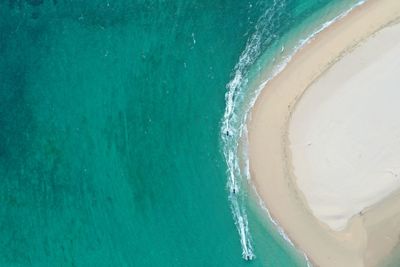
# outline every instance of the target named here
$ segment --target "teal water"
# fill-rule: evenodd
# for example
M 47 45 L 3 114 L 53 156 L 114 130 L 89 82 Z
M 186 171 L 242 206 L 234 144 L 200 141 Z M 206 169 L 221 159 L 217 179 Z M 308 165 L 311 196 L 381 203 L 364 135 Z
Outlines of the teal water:
M 295 28 L 315 14 L 321 14 L 337 3 L 351 3 L 355 1 L 281 0 L 277 6 L 272 0 L 202 1 L 125 1 L 9 0 L 0 3 L 0 266 L 305 266 L 305 260 L 286 244 L 260 213 L 254 201 L 246 211 L 256 260 L 247 262 L 242 259 L 242 248 L 228 198 L 226 164 L 222 150 L 220 135 L 221 122 L 225 109 L 226 87 L 249 38 L 259 30 L 257 26 L 269 8 L 269 20 L 261 25 L 269 28 L 255 58 L 268 53 Z

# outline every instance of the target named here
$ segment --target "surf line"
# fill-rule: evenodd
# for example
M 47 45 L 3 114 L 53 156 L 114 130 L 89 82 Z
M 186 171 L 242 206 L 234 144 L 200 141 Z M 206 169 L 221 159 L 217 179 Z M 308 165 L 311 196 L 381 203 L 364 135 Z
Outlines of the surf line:
M 246 209 L 247 193 L 247 183 L 250 178 L 250 176 L 240 168 L 239 150 L 239 146 L 243 132 L 246 130 L 245 125 L 247 109 L 246 112 L 241 112 L 242 105 L 245 101 L 244 98 L 248 81 L 248 74 L 252 66 L 261 54 L 263 44 L 271 42 L 275 36 L 271 31 L 271 25 L 278 21 L 285 4 L 285 0 L 275 0 L 259 18 L 255 26 L 255 31 L 250 36 L 246 44 L 245 49 L 241 54 L 233 72 L 231 81 L 226 85 L 227 91 L 225 95 L 226 106 L 221 128 L 221 136 L 223 147 L 223 152 L 227 166 L 227 187 L 229 192 L 228 196 L 234 221 L 239 235 L 242 249 L 242 257 L 246 260 L 253 260 L 255 257 L 248 221 Z

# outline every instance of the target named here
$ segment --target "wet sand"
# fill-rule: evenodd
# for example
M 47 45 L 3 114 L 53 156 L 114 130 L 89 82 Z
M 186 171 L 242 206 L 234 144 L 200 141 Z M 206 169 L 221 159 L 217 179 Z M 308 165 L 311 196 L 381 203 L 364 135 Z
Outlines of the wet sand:
M 322 151 L 334 151 L 335 142 L 345 147 L 346 143 L 342 139 L 329 137 L 331 150 L 320 147 L 326 140 L 314 134 L 322 132 L 332 134 L 336 133 L 328 131 L 329 127 L 320 123 L 328 118 L 345 118 L 346 113 L 351 113 L 351 103 L 341 106 L 332 100 L 332 94 L 344 95 L 334 88 L 356 86 L 356 76 L 367 83 L 371 72 L 365 71 L 361 74 L 356 70 L 367 69 L 385 58 L 379 51 L 388 51 L 386 40 L 362 52 L 371 54 L 371 49 L 378 51 L 368 60 L 363 60 L 358 67 L 353 55 L 374 39 L 389 38 L 383 32 L 400 17 L 400 0 L 370 0 L 333 25 L 319 34 L 297 54 L 282 72 L 269 83 L 259 96 L 253 109 L 251 119 L 248 123 L 249 133 L 249 152 L 251 175 L 259 194 L 275 219 L 284 229 L 296 246 L 306 253 L 316 266 L 374 266 L 387 256 L 398 242 L 400 231 L 400 196 L 396 176 L 397 170 L 383 165 L 381 169 L 388 171 L 382 179 L 385 183 L 374 180 L 374 174 L 368 175 L 368 186 L 358 185 L 365 177 L 360 175 L 338 180 L 332 184 L 331 177 L 335 177 L 342 171 L 346 176 L 353 173 L 343 168 L 349 160 L 343 159 L 341 168 L 330 168 L 326 166 L 338 166 L 335 161 L 344 150 L 337 149 L 331 159 L 331 165 L 324 166 L 316 155 Z M 355 129 L 359 129 L 359 134 L 369 129 L 356 124 L 357 119 L 347 121 L 347 131 L 352 131 L 348 140 L 357 140 Z M 318 103 L 320 113 L 325 115 L 316 119 L 311 105 Z M 361 87 L 357 94 L 345 96 L 348 102 L 353 98 L 355 104 L 362 93 Z M 365 141 L 358 143 L 359 150 L 366 154 L 373 153 L 373 150 L 362 150 Z M 307 102 L 306 97 L 314 91 L 317 96 Z M 380 62 L 377 72 L 390 63 Z M 385 135 L 379 136 L 373 132 L 373 138 L 389 139 Z M 356 172 L 362 164 L 369 165 L 367 160 L 356 168 L 352 167 Z M 323 90 L 329 83 L 333 90 Z M 400 49 L 391 49 L 392 53 L 400 53 Z M 297 113 L 301 108 L 305 109 L 304 114 Z M 309 146 L 314 146 L 314 150 L 308 151 Z M 387 158 L 382 157 L 381 162 L 385 163 Z M 342 199 L 342 204 L 338 204 L 337 199 Z M 313 165 L 321 168 L 317 172 Z M 328 175 L 321 180 L 321 174 Z M 314 132 L 309 132 L 312 124 Z M 386 151 L 391 151 L 389 144 Z M 371 116 L 364 112 L 363 116 Z

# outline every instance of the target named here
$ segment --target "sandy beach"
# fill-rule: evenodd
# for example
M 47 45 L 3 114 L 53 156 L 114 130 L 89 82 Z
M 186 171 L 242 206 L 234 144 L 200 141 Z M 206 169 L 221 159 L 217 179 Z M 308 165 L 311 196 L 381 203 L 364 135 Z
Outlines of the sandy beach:
M 313 40 L 297 53 L 285 69 L 266 86 L 257 100 L 248 123 L 249 133 L 249 154 L 251 175 L 259 193 L 275 220 L 280 224 L 297 247 L 306 253 L 315 266 L 375 266 L 388 256 L 397 243 L 400 232 L 400 163 L 400 124 L 397 116 L 400 108 L 396 102 L 400 95 L 397 89 L 400 79 L 396 72 L 400 66 L 400 26 L 396 23 L 400 16 L 400 0 L 370 0 L 316 36 Z
M 400 142 L 400 121 L 398 117 L 400 110 L 398 103 L 400 96 L 399 86 L 400 78 L 397 74 L 400 68 L 400 25 L 398 24 L 380 31 L 338 62 L 309 87 L 297 104 L 291 118 L 288 131 L 293 164 L 297 185 L 304 194 L 314 215 L 334 230 L 343 230 L 351 217 L 386 197 L 400 186 L 399 168 Z

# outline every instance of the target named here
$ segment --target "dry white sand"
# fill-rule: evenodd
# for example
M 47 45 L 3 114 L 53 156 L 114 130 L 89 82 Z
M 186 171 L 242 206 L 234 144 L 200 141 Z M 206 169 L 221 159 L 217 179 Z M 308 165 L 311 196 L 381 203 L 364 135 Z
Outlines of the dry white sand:
M 289 128 L 289 139 L 291 144 L 292 160 L 297 183 L 314 215 L 335 230 L 341 230 L 345 228 L 349 219 L 354 215 L 383 199 L 400 186 L 400 24 L 383 29 L 343 58 L 330 69 L 308 89 L 296 106 Z
M 369 0 L 341 20 L 322 32 L 295 56 L 282 72 L 267 84 L 255 103 L 248 125 L 250 171 L 253 183 L 272 216 L 283 228 L 295 245 L 307 254 L 315 266 L 330 267 L 342 267 L 375 266 L 381 262 L 399 242 L 400 230 L 400 192 L 397 188 L 396 175 L 400 169 L 396 162 L 400 135 L 396 113 L 399 94 L 394 87 L 394 68 L 399 69 L 393 58 L 399 58 L 398 36 L 388 38 L 385 32 L 394 31 L 398 34 L 398 27 L 383 30 L 352 53 L 346 55 L 336 65 L 332 65 L 356 45 L 400 17 L 400 0 Z M 375 45 L 372 53 L 362 53 L 364 49 Z M 354 58 L 359 53 L 364 54 L 361 63 Z M 305 104 L 308 93 L 313 105 Z M 374 203 L 360 214 L 356 212 Z M 319 89 L 321 82 L 330 86 Z M 332 230 L 342 228 L 347 222 L 347 226 L 341 231 Z M 299 108 L 294 116 L 294 109 L 298 104 Z M 301 105 L 305 105 L 305 111 L 300 111 Z M 293 124 L 288 127 L 293 114 Z M 312 91 L 305 93 L 310 86 Z M 329 175 L 321 178 L 320 174 Z M 332 181 L 330 176 L 339 181 Z M 298 140 L 292 140 L 295 135 Z

